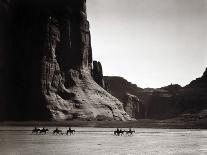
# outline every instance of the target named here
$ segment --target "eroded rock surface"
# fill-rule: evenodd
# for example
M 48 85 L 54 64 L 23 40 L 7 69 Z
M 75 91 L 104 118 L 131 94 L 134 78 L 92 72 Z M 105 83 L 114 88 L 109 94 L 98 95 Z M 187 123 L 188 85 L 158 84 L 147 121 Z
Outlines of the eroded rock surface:
M 112 94 L 125 104 L 125 109 L 129 115 L 133 116 L 133 113 L 136 108 L 128 98 L 129 102 L 125 101 L 124 97 L 126 92 L 131 94 L 140 99 L 144 106 L 142 110 L 144 118 L 159 119 L 164 119 L 176 117 L 183 114 L 190 117 L 195 117 L 193 116 L 199 117 L 201 112 L 207 109 L 207 71 L 206 69 L 202 76 L 196 79 L 191 82 L 187 86 L 183 87 L 177 84 L 171 84 L 167 86 L 160 88 L 148 88 L 142 89 L 134 85 L 120 77 L 104 77 L 105 83 L 108 83 L 109 87 L 109 91 Z
M 96 61 L 93 61 L 93 77 L 94 81 L 102 87 L 104 88 L 105 86 L 103 76 L 102 66 L 100 62 Z
M 137 96 L 129 94 L 130 93 L 126 93 L 126 95 L 125 95 L 123 103 L 124 103 L 124 108 L 127 114 L 128 114 L 133 118 L 137 119 L 138 118 L 142 118 L 144 114 L 144 106 L 141 101 Z
M 11 62 L 7 62 L 12 69 L 9 70 L 9 78 L 6 85 L 10 88 L 6 95 L 7 97 L 12 96 L 14 97 L 4 103 L 9 106 L 7 112 L 9 117 L 5 119 L 14 120 L 69 120 L 73 119 L 90 120 L 131 120 L 130 116 L 124 111 L 122 103 L 102 88 L 93 80 L 92 75 L 93 65 L 91 43 L 91 39 L 86 11 L 86 0 L 46 0 L 42 1 L 38 0 L 35 1 L 31 0 L 12 0 L 7 2 L 11 9 L 9 14 L 11 19 L 10 25 L 11 29 L 11 33 L 8 38 L 12 43 L 11 50 L 4 51 L 11 54 Z

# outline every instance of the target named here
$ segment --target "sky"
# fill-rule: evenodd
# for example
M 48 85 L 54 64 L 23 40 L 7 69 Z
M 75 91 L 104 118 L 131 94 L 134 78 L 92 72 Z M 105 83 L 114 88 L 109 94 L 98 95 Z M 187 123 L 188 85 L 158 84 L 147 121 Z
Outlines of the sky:
M 93 55 L 94 60 L 99 60 L 102 64 L 104 76 L 121 76 L 140 87 L 145 88 L 149 87 L 153 88 L 157 88 L 171 84 L 180 84 L 181 86 L 185 86 L 191 81 L 201 76 L 207 66 L 207 0 L 87 0 L 87 11 L 91 34 Z

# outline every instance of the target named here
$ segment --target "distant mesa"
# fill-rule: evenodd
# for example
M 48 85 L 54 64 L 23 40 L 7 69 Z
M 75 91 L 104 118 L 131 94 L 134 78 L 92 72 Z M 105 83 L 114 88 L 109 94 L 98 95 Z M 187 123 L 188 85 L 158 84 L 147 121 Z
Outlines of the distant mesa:
M 201 77 L 196 79 L 191 82 L 187 86 L 183 87 L 177 84 L 171 84 L 167 86 L 159 88 L 153 89 L 155 88 L 147 88 L 143 89 L 129 82 L 121 77 L 117 77 L 111 76 L 104 77 L 105 83 L 107 83 L 108 87 L 110 93 L 124 103 L 125 110 L 131 117 L 135 117 L 137 119 L 141 118 L 158 119 L 165 119 L 177 117 L 187 113 L 191 115 L 197 115 L 203 110 L 207 109 L 207 68 L 204 73 Z M 142 105 L 138 117 L 135 113 L 137 112 L 137 106 L 139 106 Z M 139 102 L 134 101 L 138 100 Z M 195 117 L 198 118 L 200 117 Z

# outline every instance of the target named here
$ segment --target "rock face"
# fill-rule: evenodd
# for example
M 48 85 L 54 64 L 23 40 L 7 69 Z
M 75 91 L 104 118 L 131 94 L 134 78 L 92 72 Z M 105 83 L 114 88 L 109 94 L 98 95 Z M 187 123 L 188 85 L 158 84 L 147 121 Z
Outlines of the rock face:
M 127 114 L 128 114 L 133 118 L 137 119 L 139 118 L 143 118 L 144 114 L 144 107 L 141 101 L 142 100 L 139 100 L 137 96 L 129 94 L 130 93 L 127 93 L 124 98 L 124 108 Z
M 207 87 L 207 67 L 205 71 L 203 74 L 200 78 L 196 78 L 198 79 L 191 81 L 193 82 L 189 82 L 191 83 L 185 87 L 190 88 L 201 88 L 206 89 Z
M 124 103 L 124 108 L 127 113 L 132 117 L 137 119 L 140 118 L 144 118 L 145 116 L 145 108 L 143 103 L 141 102 L 140 97 L 141 96 L 142 98 L 142 91 L 143 89 L 136 86 L 136 85 L 129 82 L 123 78 L 121 77 L 109 76 L 105 76 L 104 79 L 105 85 L 105 89 L 122 102 Z
M 98 75 L 95 81 L 101 81 L 102 71 L 101 67 L 99 63 L 92 68 L 92 59 L 91 38 L 89 28 L 89 22 L 87 21 L 86 4 L 86 0 L 46 0 L 42 1 L 38 0 L 13 0 L 9 1 L 1 1 L 0 6 L 7 6 L 4 12 L 4 19 L 9 22 L 2 21 L 9 27 L 0 28 L 3 33 L 3 29 L 7 35 L 0 41 L 4 46 L 9 48 L 4 48 L 3 54 L 8 53 L 10 60 L 0 67 L 4 70 L 6 65 L 8 69 L 7 79 L 1 79 L 0 84 L 4 82 L 8 90 L 2 95 L 4 99 L 0 96 L 0 99 L 5 101 L 0 107 L 6 106 L 5 112 L 9 117 L 0 116 L 4 120 L 69 120 L 73 119 L 90 120 L 131 120 L 130 116 L 124 111 L 122 103 L 98 85 L 92 78 L 92 72 Z M 7 38 L 7 43 L 3 42 Z
M 207 70 L 206 70 L 202 76 L 192 81 L 188 86 L 182 87 L 177 84 L 155 89 L 151 88 L 147 88 L 143 89 L 136 87 L 131 87 L 135 85 L 133 85 L 122 78 L 116 77 L 106 77 L 107 82 L 109 85 L 109 89 L 113 95 L 125 104 L 125 109 L 133 118 L 135 109 L 137 108 L 130 103 L 133 101 L 124 101 L 124 93 L 128 92 L 136 97 L 140 99 L 144 106 L 143 110 L 145 118 L 159 119 L 163 119 L 170 118 L 178 116 L 182 114 L 196 115 L 207 108 Z M 127 106 L 126 104 L 128 102 Z
M 112 95 L 116 97 L 122 102 L 124 102 L 125 96 L 128 93 L 132 95 L 138 96 L 139 92 L 141 92 L 143 89 L 139 87 L 137 87 L 137 85 L 127 81 L 127 80 L 121 77 L 115 76 L 104 76 L 104 81 L 107 88 Z
M 104 88 L 105 87 L 104 82 L 103 75 L 102 66 L 100 62 L 94 61 L 93 62 L 93 78 L 97 84 L 98 84 L 102 87 Z

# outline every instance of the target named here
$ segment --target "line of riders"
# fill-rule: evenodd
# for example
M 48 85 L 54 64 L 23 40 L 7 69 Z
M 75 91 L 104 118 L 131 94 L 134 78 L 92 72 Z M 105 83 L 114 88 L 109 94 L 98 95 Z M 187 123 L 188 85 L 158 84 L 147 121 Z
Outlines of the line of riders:
M 114 135 L 119 136 L 125 135 L 124 134 L 129 136 L 134 134 L 132 133 L 136 133 L 135 132 L 133 129 L 132 131 L 130 127 L 129 130 L 124 130 L 117 128 L 118 129 L 114 131 Z M 65 134 L 62 130 L 61 130 L 56 127 L 55 131 L 54 129 L 52 133 L 56 135 L 62 135 L 66 134 L 64 135 L 69 135 L 69 134 L 71 135 L 75 133 L 75 130 L 73 130 L 69 127 L 67 131 L 66 132 Z M 32 133 L 39 134 L 45 134 L 50 130 L 48 129 L 43 127 L 42 129 L 38 128 L 35 126 L 35 127 L 32 131 Z
M 70 134 L 71 135 L 75 133 L 75 130 L 72 130 L 69 126 L 69 128 L 66 132 L 65 134 L 62 130 L 61 130 L 56 127 L 55 131 L 54 129 L 52 133 L 56 135 L 65 135 L 63 134 L 69 135 Z M 43 127 L 42 129 L 38 128 L 35 126 L 35 127 L 32 131 L 32 133 L 39 134 L 45 134 L 50 130 L 48 129 Z
M 131 130 L 131 129 L 130 127 L 128 131 L 126 130 L 118 129 L 118 127 L 116 131 L 114 131 L 114 135 L 119 136 L 125 135 L 124 134 L 129 136 L 134 134 L 132 133 L 135 133 L 135 130 Z

